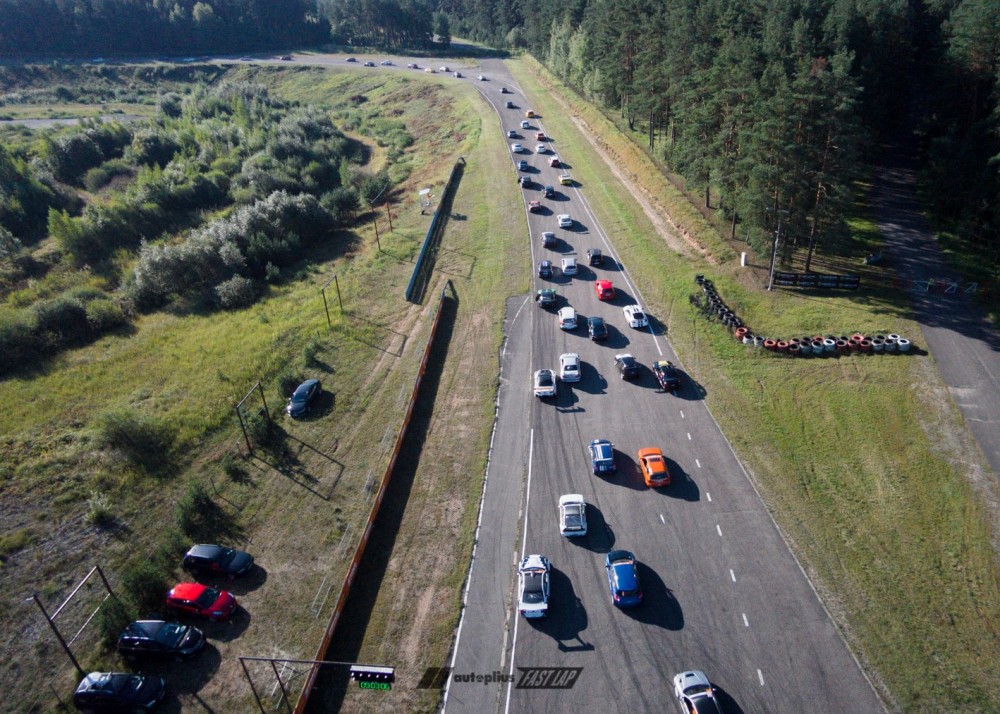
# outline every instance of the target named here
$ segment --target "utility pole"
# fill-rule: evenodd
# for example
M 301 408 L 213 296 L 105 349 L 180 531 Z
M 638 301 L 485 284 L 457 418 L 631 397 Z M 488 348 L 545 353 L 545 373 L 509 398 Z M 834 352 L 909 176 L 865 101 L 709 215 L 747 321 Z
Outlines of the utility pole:
M 770 264 L 769 279 L 767 290 L 770 291 L 773 289 L 777 251 L 780 239 L 781 229 L 782 215 L 788 215 L 788 210 L 784 209 L 777 209 L 778 219 L 777 228 L 775 232 L 775 238 L 773 244 Z

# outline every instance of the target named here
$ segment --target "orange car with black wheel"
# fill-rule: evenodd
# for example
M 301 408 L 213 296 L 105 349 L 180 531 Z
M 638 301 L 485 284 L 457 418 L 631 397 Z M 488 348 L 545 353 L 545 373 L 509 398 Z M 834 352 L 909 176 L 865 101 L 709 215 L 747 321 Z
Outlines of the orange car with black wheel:
M 671 478 L 663 452 L 658 448 L 650 447 L 638 450 L 638 461 L 646 485 L 650 487 L 657 487 L 669 485 Z

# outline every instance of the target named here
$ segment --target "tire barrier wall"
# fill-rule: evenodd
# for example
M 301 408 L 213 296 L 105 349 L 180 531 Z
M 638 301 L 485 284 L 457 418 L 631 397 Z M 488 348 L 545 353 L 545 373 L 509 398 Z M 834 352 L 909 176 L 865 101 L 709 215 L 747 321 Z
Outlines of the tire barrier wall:
M 703 295 L 691 295 L 691 302 L 699 307 L 707 317 L 717 319 L 731 331 L 737 341 L 785 356 L 825 356 L 857 354 L 909 354 L 914 347 L 911 341 L 897 334 L 886 331 L 870 335 L 859 332 L 838 336 L 833 334 L 783 338 L 764 337 L 753 332 L 722 300 L 711 281 L 699 274 L 695 276 L 696 283 L 702 287 Z
M 321 643 L 313 660 L 323 660 L 330 648 L 331 643 L 345 605 L 347 601 L 386 491 L 394 470 L 399 453 L 407 432 L 421 384 L 434 343 L 447 293 L 455 294 L 453 283 L 449 279 L 441 291 L 427 344 L 424 351 L 399 432 L 364 528 Z M 316 687 L 320 670 L 318 665 L 313 665 L 306 680 L 295 707 L 294 714 L 303 714 L 308 706 L 310 697 Z
M 464 157 L 460 157 L 454 166 L 444 189 L 440 203 L 434 213 L 405 292 L 405 297 L 408 302 L 420 303 L 423 297 L 423 293 L 429 281 L 429 277 L 434 265 L 434 257 L 442 235 L 447 217 L 450 213 L 455 190 L 461 179 L 466 163 Z

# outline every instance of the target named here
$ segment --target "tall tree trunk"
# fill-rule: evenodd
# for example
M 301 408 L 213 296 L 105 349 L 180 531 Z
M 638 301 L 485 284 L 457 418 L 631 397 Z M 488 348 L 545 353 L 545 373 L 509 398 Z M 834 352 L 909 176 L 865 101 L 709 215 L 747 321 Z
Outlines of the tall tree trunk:
M 649 148 L 652 150 L 654 147 L 655 140 L 654 139 L 654 113 L 651 108 L 649 111 Z
M 733 204 L 730 240 L 736 240 L 737 220 L 737 216 L 736 203 L 734 198 Z

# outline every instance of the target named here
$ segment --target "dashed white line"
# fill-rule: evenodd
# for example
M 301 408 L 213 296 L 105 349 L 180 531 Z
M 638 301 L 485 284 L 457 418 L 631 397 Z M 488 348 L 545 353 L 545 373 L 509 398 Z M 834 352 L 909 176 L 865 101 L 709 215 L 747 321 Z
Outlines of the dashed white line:
M 722 537 L 721 528 L 721 526 L 717 524 L 716 529 L 717 527 L 717 532 L 720 537 Z
M 734 571 L 731 569 L 729 570 L 731 578 L 734 583 L 736 582 L 736 579 Z
M 681 418 L 685 418 L 685 416 L 683 410 L 681 410 L 680 413 Z
M 742 613 L 742 617 L 745 627 L 749 627 L 749 624 L 748 619 L 745 613 Z
M 706 496 L 708 501 L 711 502 L 712 500 L 711 496 L 709 492 L 706 492 Z
M 692 437 L 690 433 L 687 433 L 687 436 L 688 440 L 692 440 Z
M 696 459 L 696 464 L 698 468 L 701 468 L 700 460 Z
M 665 520 L 663 514 L 659 514 L 659 517 L 662 523 L 665 524 Z
M 764 686 L 764 680 L 762 672 L 759 668 L 757 671 L 759 680 L 761 686 Z

